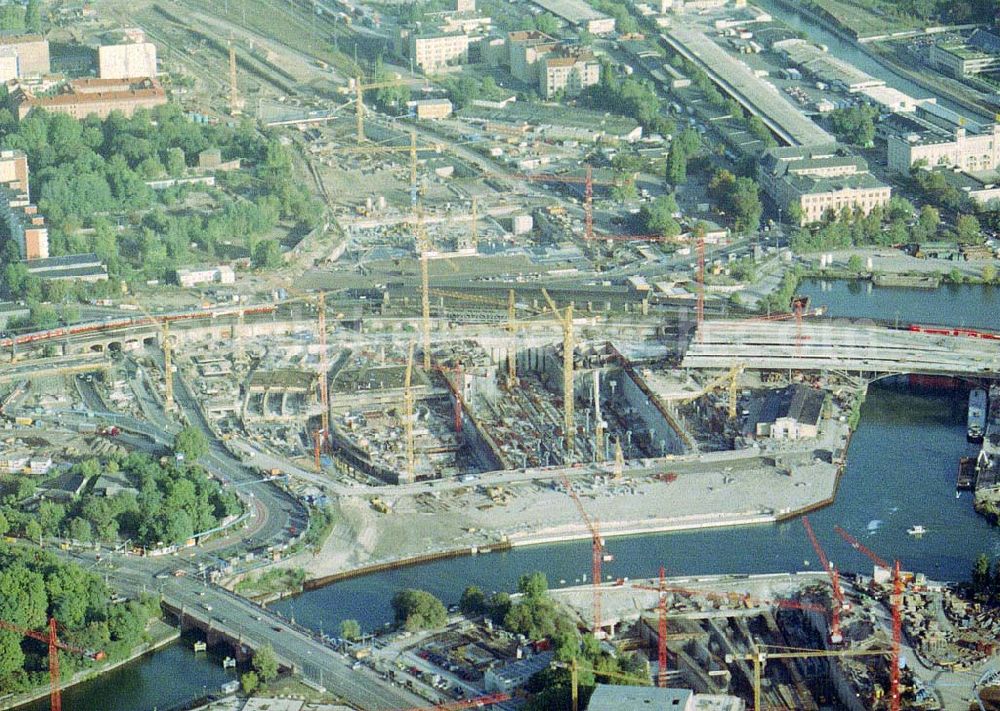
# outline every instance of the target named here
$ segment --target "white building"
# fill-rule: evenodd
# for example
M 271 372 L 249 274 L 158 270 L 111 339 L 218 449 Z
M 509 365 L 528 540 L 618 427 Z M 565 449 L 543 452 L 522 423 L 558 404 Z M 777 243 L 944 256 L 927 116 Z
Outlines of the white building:
M 577 96 L 586 88 L 597 84 L 600 80 L 600 64 L 590 52 L 548 57 L 541 61 L 542 69 L 539 73 L 539 89 L 541 94 L 548 99 L 561 92 L 568 96 Z
M 468 61 L 469 37 L 463 33 L 429 33 L 425 34 L 411 34 L 409 38 L 409 53 L 415 64 L 424 72 L 431 73 L 449 65 L 463 64 Z
M 484 676 L 485 689 L 491 693 L 505 693 L 509 694 L 526 683 L 533 675 L 545 669 L 550 665 L 553 658 L 553 652 L 544 652 L 515 661 L 502 667 L 487 670 Z
M 797 205 L 801 213 L 801 225 L 819 222 L 829 209 L 839 215 L 844 208 L 859 209 L 867 216 L 874 207 L 887 205 L 891 197 L 891 187 L 879 180 L 869 172 L 867 162 L 862 158 L 848 154 L 835 144 L 820 146 L 779 148 L 769 150 L 760 162 L 758 175 L 760 184 L 780 209 L 787 211 L 792 204 Z
M 233 284 L 235 281 L 235 275 L 232 267 L 225 265 L 201 268 L 183 269 L 177 270 L 177 276 L 179 284 L 183 287 L 192 287 L 199 284 L 208 283 Z
M 156 47 L 153 43 L 144 42 L 101 46 L 98 51 L 99 77 L 103 79 L 120 79 L 157 76 L 157 54 Z

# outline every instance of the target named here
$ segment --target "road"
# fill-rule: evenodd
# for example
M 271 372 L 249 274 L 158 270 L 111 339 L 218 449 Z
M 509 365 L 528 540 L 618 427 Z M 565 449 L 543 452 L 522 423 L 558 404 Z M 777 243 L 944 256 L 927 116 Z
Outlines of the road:
M 325 686 L 349 703 L 359 708 L 377 711 L 415 707 L 426 703 L 422 698 L 382 680 L 368 668 L 353 669 L 349 666 L 353 661 L 336 651 L 311 631 L 291 623 L 271 610 L 217 587 L 208 585 L 192 576 L 175 577 L 172 573 L 177 567 L 176 558 L 143 558 L 112 553 L 87 551 L 71 554 L 76 561 L 101 573 L 119 591 L 132 595 L 158 591 L 167 607 L 183 610 L 186 616 L 196 618 L 237 639 L 269 642 L 280 662 L 300 672 L 309 679 Z

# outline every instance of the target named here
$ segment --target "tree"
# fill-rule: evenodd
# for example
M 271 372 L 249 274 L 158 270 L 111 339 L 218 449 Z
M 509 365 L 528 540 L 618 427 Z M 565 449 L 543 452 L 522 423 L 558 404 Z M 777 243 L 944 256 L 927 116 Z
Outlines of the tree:
M 849 258 L 847 266 L 849 271 L 855 273 L 860 273 L 864 268 L 864 263 L 861 257 L 856 254 L 854 254 Z
M 921 209 L 918 220 L 919 225 L 925 238 L 930 238 L 935 234 L 940 223 L 940 213 L 938 209 L 930 205 L 924 205 Z
M 412 631 L 435 628 L 444 625 L 447 619 L 447 612 L 442 602 L 428 592 L 414 589 L 404 589 L 395 594 L 392 601 L 396 622 L 404 625 L 406 630 Z
M 275 239 L 264 239 L 257 243 L 253 250 L 252 259 L 253 265 L 258 268 L 270 269 L 280 266 L 282 262 L 282 257 L 280 247 L 278 243 Z
M 541 32 L 548 35 L 553 35 L 559 30 L 559 21 L 555 16 L 548 12 L 544 12 L 535 18 L 534 23 L 536 29 Z
M 244 693 L 248 696 L 252 695 L 259 687 L 259 678 L 256 672 L 252 671 L 248 671 L 241 676 L 241 686 Z
M 979 242 L 982 236 L 980 223 L 974 215 L 962 214 L 956 219 L 955 226 L 955 233 L 957 241 L 964 244 L 975 243 Z
M 34 541 L 40 541 L 43 533 L 41 525 L 36 519 L 32 518 L 26 523 L 24 533 L 27 538 Z
M 875 134 L 874 120 L 878 114 L 877 108 L 865 104 L 858 106 L 835 110 L 829 115 L 834 131 L 840 139 L 852 144 L 862 146 L 868 146 L 872 144 Z
M 263 646 L 254 653 L 252 660 L 252 667 L 264 684 L 268 683 L 276 678 L 278 673 L 278 663 L 272 646 L 268 643 Z
M 538 571 L 520 576 L 518 584 L 518 591 L 528 599 L 539 599 L 545 596 L 548 590 L 547 578 L 543 572 Z
M 485 595 L 481 589 L 476 586 L 469 586 L 463 592 L 459 604 L 459 608 L 464 615 L 471 616 L 476 616 L 484 614 L 487 610 L 487 603 Z
M 176 435 L 173 448 L 176 453 L 183 455 L 186 462 L 194 462 L 208 452 L 208 442 L 205 434 L 198 428 L 194 426 L 187 426 Z
M 976 559 L 973 566 L 972 575 L 972 585 L 974 593 L 981 594 L 988 592 L 990 581 L 990 561 L 987 553 L 981 553 Z
M 0 511 L 0 536 L 6 535 L 10 529 L 10 525 L 8 520 L 6 516 Z
M 25 28 L 29 33 L 36 34 L 41 34 L 41 21 L 40 0 L 28 0 L 26 5 L 24 22 Z
M 991 264 L 987 264 L 983 266 L 981 273 L 981 277 L 984 283 L 991 283 L 995 281 L 997 273 L 996 267 Z
M 487 600 L 486 607 L 487 614 L 495 624 L 501 624 L 512 606 L 510 595 L 505 592 L 496 592 Z
M 670 185 L 679 186 L 685 183 L 687 179 L 686 171 L 687 157 L 683 149 L 676 140 L 671 146 L 668 154 L 666 168 L 666 180 Z
M 344 639 L 351 641 L 359 639 L 362 635 L 361 627 L 357 620 L 353 619 L 345 619 L 340 624 L 340 636 Z
M 656 198 L 652 203 L 644 204 L 639 213 L 639 218 L 645 231 L 651 234 L 660 234 L 667 238 L 674 237 L 680 234 L 681 228 L 674 216 L 679 210 L 673 195 L 667 195 Z

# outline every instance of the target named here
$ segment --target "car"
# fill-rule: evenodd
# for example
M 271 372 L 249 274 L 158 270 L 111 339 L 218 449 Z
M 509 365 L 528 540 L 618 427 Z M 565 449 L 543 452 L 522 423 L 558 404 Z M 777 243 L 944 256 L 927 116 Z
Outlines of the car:
M 282 630 L 284 629 L 279 626 L 273 626 L 272 629 L 277 632 L 279 632 L 284 631 Z

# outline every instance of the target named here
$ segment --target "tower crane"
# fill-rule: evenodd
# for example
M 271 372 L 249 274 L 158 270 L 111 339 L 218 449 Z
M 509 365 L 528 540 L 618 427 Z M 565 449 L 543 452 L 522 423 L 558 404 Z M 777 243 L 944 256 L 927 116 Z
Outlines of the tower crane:
M 816 536 L 807 516 L 803 516 L 802 521 L 811 543 L 824 570 L 830 578 L 833 592 L 833 601 L 831 617 L 830 642 L 837 644 L 843 641 L 840 624 L 840 614 L 845 608 L 845 599 L 840 585 L 838 572 L 828 559 Z
M 39 632 L 21 627 L 0 619 L 0 628 L 46 643 L 48 647 L 50 680 L 50 711 L 62 711 L 61 703 L 60 676 L 58 654 L 59 650 L 70 652 L 97 661 L 105 659 L 105 652 L 85 650 L 58 640 L 57 629 L 57 621 L 53 618 L 49 618 L 47 633 Z
M 431 367 L 430 309 L 429 278 L 429 266 L 428 262 L 430 249 L 430 241 L 423 222 L 423 211 L 417 205 L 416 245 L 420 256 L 421 288 L 423 355 L 423 368 L 429 371 Z
M 892 614 L 892 658 L 890 670 L 890 711 L 899 711 L 901 702 L 900 687 L 900 658 L 902 639 L 902 631 L 901 612 L 903 589 L 903 583 L 899 560 L 894 561 L 891 567 L 887 562 L 861 543 L 853 536 L 839 526 L 835 526 L 835 530 L 851 547 L 865 555 L 878 567 L 887 571 L 891 570 L 893 585 L 893 590 L 890 600 L 890 606 Z
M 735 419 L 737 412 L 739 378 L 745 368 L 745 364 L 741 362 L 730 368 L 728 372 L 709 381 L 697 394 L 686 397 L 680 400 L 680 404 L 687 404 L 725 385 L 728 393 L 727 412 L 730 419 Z
M 415 459 L 413 423 L 414 407 L 414 400 L 412 388 L 412 377 L 414 346 L 411 342 L 408 351 L 408 358 L 404 378 L 404 411 L 403 416 L 404 420 L 407 475 L 411 482 L 415 480 Z
M 658 591 L 658 661 L 657 686 L 663 688 L 667 687 L 667 616 L 666 593 L 668 589 L 665 582 L 665 569 L 662 565 L 659 570 L 659 586 L 655 587 L 636 584 L 632 586 L 637 589 Z
M 380 81 L 364 84 L 362 78 L 359 74 L 353 81 L 355 94 L 356 122 L 356 139 L 359 144 L 364 142 L 365 138 L 364 125 L 364 116 L 365 112 L 364 99 L 364 91 L 371 90 L 402 86 L 423 84 L 418 81 L 406 81 L 397 75 L 394 79 L 386 81 Z
M 172 345 L 170 341 L 169 326 L 165 320 L 162 324 L 162 347 L 164 358 L 164 382 L 165 386 L 164 405 L 164 410 L 169 413 L 172 410 L 174 405 L 173 386 Z
M 604 542 L 600 534 L 598 521 L 588 515 L 577 492 L 573 489 L 570 481 L 564 470 L 560 469 L 560 475 L 561 482 L 566 491 L 573 501 L 581 519 L 590 533 L 592 541 L 592 564 L 593 610 L 594 617 L 593 634 L 597 637 L 602 629 L 601 590 L 602 563 L 604 556 Z
M 702 328 L 704 320 L 705 286 L 704 280 L 705 264 L 705 228 L 703 223 L 699 222 L 696 226 L 693 233 L 697 257 L 696 280 L 698 287 L 697 291 L 696 310 L 696 333 L 700 343 L 703 337 Z
M 551 666 L 554 668 L 566 669 L 570 671 L 571 693 L 571 707 L 572 711 L 579 711 L 579 662 L 575 657 L 569 662 L 552 662 Z M 647 681 L 634 675 L 630 675 L 618 672 L 604 671 L 593 668 L 589 670 L 597 677 L 604 677 L 633 683 Z
M 753 644 L 751 653 L 740 655 L 726 655 L 726 662 L 731 663 L 736 660 L 752 661 L 754 665 L 754 711 L 763 711 L 761 692 L 761 681 L 765 664 L 770 659 L 840 658 L 871 656 L 883 656 L 889 654 L 891 650 L 879 649 L 868 649 L 822 650 L 762 645 Z
M 554 182 L 568 184 L 584 184 L 584 199 L 585 237 L 588 241 L 594 239 L 593 228 L 593 216 L 592 205 L 594 185 L 617 186 L 621 182 L 617 180 L 597 180 L 593 178 L 591 164 L 587 164 L 585 177 L 559 174 L 514 174 L 506 175 L 502 174 L 486 173 L 483 177 L 518 181 L 539 182 Z
M 338 147 L 334 150 L 339 154 L 361 154 L 394 153 L 405 152 L 409 154 L 410 162 L 410 180 L 411 204 L 415 205 L 417 201 L 417 184 L 418 150 L 431 150 L 440 154 L 442 148 L 441 144 L 418 145 L 416 131 L 410 131 L 410 141 L 408 145 L 364 145 L 349 147 Z
M 564 453 L 564 462 L 568 463 L 573 455 L 575 443 L 574 395 L 573 385 L 574 381 L 574 363 L 573 359 L 575 344 L 573 329 L 573 302 L 569 303 L 561 313 L 546 289 L 542 288 L 542 293 L 548 304 L 554 316 L 561 325 L 563 333 L 563 367 Z
M 230 115 L 234 117 L 240 115 L 242 108 L 242 103 L 239 97 L 237 81 L 237 61 L 234 43 L 231 35 L 228 43 L 229 75 L 229 93 Z

